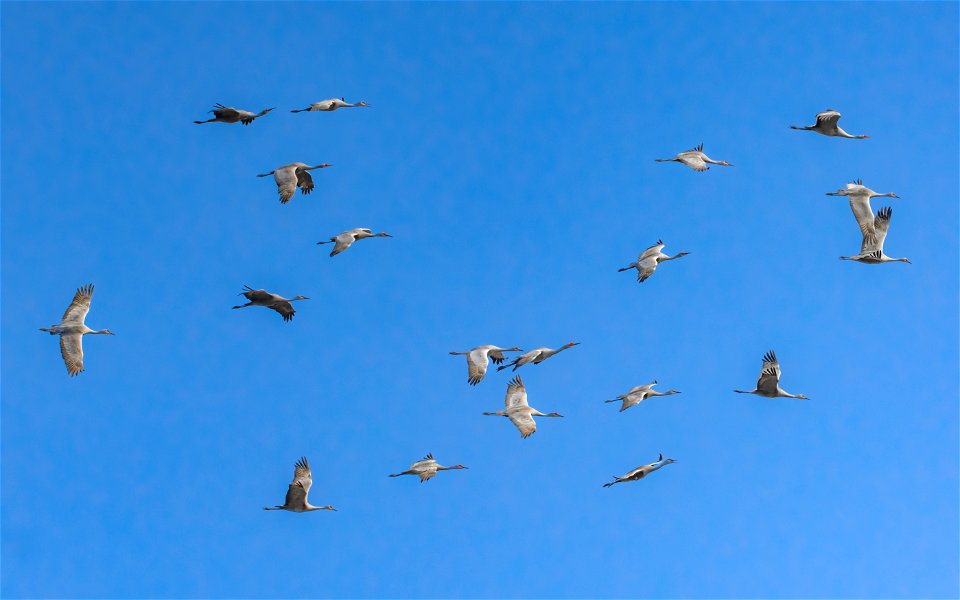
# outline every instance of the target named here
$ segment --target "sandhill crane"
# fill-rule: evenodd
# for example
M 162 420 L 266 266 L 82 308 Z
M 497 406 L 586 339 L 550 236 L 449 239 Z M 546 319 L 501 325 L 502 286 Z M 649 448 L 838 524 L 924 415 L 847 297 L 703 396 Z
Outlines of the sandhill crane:
M 664 396 L 682 393 L 676 390 L 670 390 L 662 393 L 651 389 L 658 383 L 655 379 L 652 383 L 634 387 L 625 394 L 618 396 L 617 398 L 604 401 L 607 403 L 622 401 L 622 405 L 619 411 L 620 413 L 631 407 L 635 406 L 647 398 L 655 396 Z
M 332 257 L 346 250 L 357 240 L 374 237 L 393 237 L 389 234 L 384 232 L 373 233 L 371 229 L 365 228 L 355 228 L 341 233 L 336 236 L 332 237 L 327 241 L 316 242 L 319 245 L 330 243 L 335 243 L 335 245 L 329 256 Z
M 498 371 L 503 370 L 512 366 L 514 371 L 526 364 L 539 364 L 549 358 L 567 349 L 579 344 L 579 342 L 570 342 L 555 350 L 544 347 L 537 348 L 523 354 L 508 364 L 502 365 L 497 368 Z
M 269 308 L 279 313 L 285 322 L 289 321 L 293 318 L 295 311 L 290 303 L 299 300 L 310 299 L 301 295 L 290 299 L 268 292 L 262 289 L 255 290 L 245 284 L 244 288 L 246 291 L 239 293 L 245 297 L 250 301 L 243 305 L 233 306 L 232 309 L 238 309 L 250 306 L 261 306 Z
M 216 102 L 214 110 L 208 111 L 214 114 L 214 118 L 203 121 L 194 121 L 194 123 L 199 124 L 214 122 L 234 123 L 239 122 L 246 126 L 253 122 L 257 118 L 267 114 L 275 108 L 269 108 L 265 109 L 260 112 L 255 114 L 249 111 L 225 106 Z
M 536 431 L 536 423 L 533 418 L 534 416 L 545 417 L 560 417 L 564 416 L 556 412 L 545 414 L 529 406 L 524 385 L 518 374 L 507 386 L 505 405 L 505 410 L 493 412 L 484 412 L 483 415 L 492 416 L 504 416 L 509 418 L 521 433 L 522 438 L 527 438 Z
M 420 479 L 420 483 L 427 481 L 436 475 L 438 471 L 460 469 L 467 469 L 461 464 L 446 467 L 438 464 L 430 452 L 422 459 L 412 464 L 408 470 L 398 473 L 388 475 L 391 477 L 396 477 L 404 475 L 418 475 Z
M 797 126 L 791 125 L 790 128 L 797 130 L 809 130 L 826 136 L 856 139 L 864 139 L 868 137 L 867 135 L 850 135 L 838 126 L 838 122 L 841 117 L 840 113 L 833 109 L 827 109 L 827 110 L 817 114 L 815 124 L 811 126 Z
M 312 476 L 309 464 L 305 457 L 301 457 L 296 464 L 292 483 L 289 485 L 284 504 L 271 507 L 264 507 L 264 510 L 285 510 L 298 513 L 320 510 L 337 510 L 332 506 L 314 506 L 308 503 L 308 496 L 312 483 Z
M 893 258 L 883 254 L 883 246 L 889 226 L 893 210 L 889 207 L 882 207 L 871 221 L 860 221 L 860 227 L 862 234 L 862 241 L 860 253 L 854 256 L 840 256 L 840 260 L 851 260 L 866 264 L 878 264 L 892 262 L 912 262 L 907 258 Z
M 603 484 L 603 487 L 609 487 L 617 483 L 633 481 L 638 481 L 654 471 L 659 469 L 666 465 L 678 462 L 672 458 L 664 459 L 660 453 L 658 461 L 637 468 L 629 472 L 622 476 L 614 476 L 614 481 Z
M 734 166 L 726 161 L 716 161 L 709 158 L 703 151 L 703 146 L 702 142 L 699 146 L 680 153 L 673 158 L 661 159 L 654 159 L 658 162 L 679 162 L 691 168 L 696 171 L 701 172 L 709 169 L 708 163 L 724 166 Z
M 491 345 L 483 345 L 464 352 L 448 352 L 452 355 L 466 355 L 468 364 L 468 381 L 470 385 L 477 385 L 484 378 L 488 365 L 488 358 L 498 365 L 502 363 L 505 359 L 503 352 L 522 351 L 520 347 L 502 348 Z
M 326 163 L 314 166 L 299 162 L 295 162 L 278 168 L 268 173 L 256 175 L 259 177 L 265 177 L 273 175 L 278 191 L 281 204 L 287 203 L 293 196 L 298 186 L 303 195 L 311 194 L 315 186 L 309 170 L 326 168 L 332 165 Z
M 93 330 L 87 327 L 84 322 L 86 316 L 89 311 L 94 287 L 91 283 L 78 289 L 70 305 L 65 312 L 60 323 L 49 328 L 40 328 L 40 331 L 48 332 L 52 335 L 60 335 L 60 344 L 61 354 L 69 375 L 74 376 L 84 371 L 82 341 L 82 336 L 88 334 L 114 334 L 107 329 Z
M 299 109 L 291 110 L 292 113 L 315 111 L 331 112 L 340 108 L 359 107 L 365 107 L 370 106 L 362 100 L 356 103 L 347 103 L 344 98 L 332 98 L 326 100 L 320 101 L 312 104 L 308 107 L 304 109 Z
M 781 369 L 775 353 L 771 350 L 764 355 L 761 373 L 757 383 L 756 389 L 750 391 L 734 390 L 738 393 L 745 393 L 754 394 L 769 398 L 785 397 L 808 400 L 809 398 L 803 394 L 792 395 L 779 387 L 779 381 L 781 374 Z
M 892 211 L 889 207 L 881 208 L 875 216 L 871 208 L 870 199 L 880 197 L 901 198 L 893 192 L 878 193 L 862 185 L 862 180 L 857 180 L 846 184 L 845 189 L 840 189 L 836 192 L 827 192 L 831 196 L 846 196 L 859 227 L 862 235 L 862 242 L 860 254 L 853 257 L 839 257 L 845 260 L 852 260 L 868 264 L 878 264 L 886 262 L 902 262 L 911 263 L 907 258 L 892 258 L 883 254 L 883 245 L 892 215 Z
M 625 267 L 618 270 L 618 272 L 627 271 L 634 268 L 637 268 L 637 277 L 638 283 L 642 283 L 648 279 L 655 271 L 659 263 L 680 258 L 689 254 L 689 252 L 681 252 L 671 257 L 661 252 L 665 245 L 661 239 L 656 244 L 648 248 L 639 254 L 637 261 Z

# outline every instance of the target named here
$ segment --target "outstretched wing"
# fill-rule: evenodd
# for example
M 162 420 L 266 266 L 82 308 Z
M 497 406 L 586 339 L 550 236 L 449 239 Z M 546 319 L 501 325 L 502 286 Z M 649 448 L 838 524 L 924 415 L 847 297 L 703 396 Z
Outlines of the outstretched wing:
M 840 113 L 831 109 L 829 109 L 816 115 L 816 126 L 819 127 L 823 125 L 830 127 L 835 127 L 838 121 L 841 117 Z
M 482 350 L 474 349 L 467 355 L 468 367 L 468 381 L 470 385 L 477 385 L 484 378 L 488 365 L 487 353 Z
M 91 300 L 94 287 L 91 283 L 79 288 L 78 289 L 70 305 L 66 310 L 62 319 L 62 324 L 73 323 L 79 324 L 83 322 L 89 310 Z
M 298 183 L 298 178 L 295 173 L 295 169 L 290 167 L 283 167 L 275 171 L 274 176 L 277 186 L 279 195 L 279 199 L 282 204 L 287 203 L 293 196 L 296 190 Z
M 869 235 L 872 236 L 874 232 L 874 215 L 870 203 L 868 194 L 848 195 L 849 204 L 856 219 L 862 235 L 865 237 Z
M 509 418 L 518 429 L 524 439 L 536 432 L 536 424 L 532 416 L 526 412 L 515 412 L 509 415 Z
M 642 283 L 648 279 L 655 271 L 657 264 L 656 255 L 652 256 L 649 256 L 640 261 L 637 268 L 638 274 L 638 283 Z
M 781 374 L 780 366 L 774 352 L 771 350 L 766 353 L 763 358 L 763 363 L 760 376 L 757 385 L 757 390 L 775 394 L 777 390 L 778 384 Z
M 516 406 L 528 406 L 526 390 L 521 378 L 518 374 L 512 381 L 508 383 L 505 400 L 505 407 L 509 409 Z
M 659 254 L 665 246 L 662 240 L 658 240 L 658 242 L 650 247 L 641 252 L 638 256 L 638 261 L 641 261 L 650 256 L 655 256 Z
M 295 311 L 292 305 L 289 301 L 273 303 L 269 308 L 277 312 L 282 316 L 284 321 L 287 322 L 293 318 Z
M 703 172 L 709 168 L 707 164 L 703 159 L 699 152 L 685 152 L 678 155 L 679 162 L 699 172 Z
M 295 468 L 293 480 L 289 486 L 285 501 L 285 505 L 289 507 L 305 504 L 307 500 L 307 496 L 312 485 L 312 476 L 308 462 L 305 457 L 301 457 L 299 461 L 295 464 Z
M 297 186 L 300 187 L 302 194 L 306 195 L 311 193 L 315 186 L 310 172 L 301 168 L 296 168 L 296 174 Z
M 487 353 L 490 360 L 491 360 L 498 365 L 504 363 L 505 358 L 504 354 L 499 350 L 492 350 Z
M 229 120 L 233 120 L 239 118 L 241 112 L 231 107 L 224 107 L 221 105 L 216 105 L 220 108 L 216 108 L 212 111 L 217 119 Z
M 889 207 L 882 207 L 878 212 L 873 223 L 873 233 L 870 235 L 864 234 L 860 255 L 864 255 L 876 252 L 882 252 L 884 242 L 887 232 L 892 214 L 892 209 Z
M 332 257 L 342 252 L 351 246 L 355 239 L 351 232 L 344 232 L 339 234 L 334 238 L 335 242 L 335 246 L 331 254 Z
M 82 335 L 78 333 L 74 334 L 60 335 L 60 344 L 61 354 L 68 371 L 69 376 L 75 376 L 84 370 L 83 361 Z

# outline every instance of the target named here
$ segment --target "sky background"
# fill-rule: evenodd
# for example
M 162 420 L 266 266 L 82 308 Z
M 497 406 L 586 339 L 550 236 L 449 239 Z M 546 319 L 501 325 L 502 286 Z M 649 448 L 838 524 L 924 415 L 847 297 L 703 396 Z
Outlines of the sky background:
M 4 3 L 2 7 L 2 596 L 7 597 L 956 597 L 958 593 L 958 4 L 370 4 Z M 446 354 L 484 344 L 557 347 L 571 340 L 582 345 L 522 371 L 532 406 L 567 417 L 541 420 L 537 434 L 523 441 L 507 419 L 480 416 L 501 407 L 509 374 L 491 372 L 478 387 L 468 387 L 465 360 Z M 846 200 L 823 195 L 860 176 L 874 190 L 902 195 L 872 203 L 894 207 L 885 252 L 914 262 L 872 266 L 836 260 L 859 250 L 860 235 Z M 87 325 L 117 333 L 85 339 L 87 372 L 68 378 L 55 339 L 36 330 L 57 322 L 78 286 L 97 285 Z M 315 173 L 316 191 L 280 206 L 273 182 L 254 175 L 294 161 L 335 165 Z M 340 511 L 298 514 L 260 510 L 281 502 L 300 455 L 313 465 L 311 501 Z M 290 324 L 265 308 L 231 311 L 243 284 L 306 297 Z M 783 388 L 812 397 L 810 402 L 733 394 L 753 387 L 768 348 L 781 358 Z M 689 257 L 662 265 L 643 286 L 621 268 L 658 239 Z M 843 112 L 842 127 L 868 140 L 835 139 L 789 129 L 829 107 Z M 683 394 L 650 400 L 623 413 L 604 401 L 652 379 Z M 335 259 L 314 242 L 354 227 L 371 227 L 396 237 L 362 241 Z M 734 163 L 702 173 L 655 161 L 703 142 L 709 156 Z M 429 451 L 442 463 L 469 465 L 420 485 L 415 478 L 388 479 Z M 272 113 L 250 125 L 195 124 L 216 103 Z M 611 476 L 656 459 L 660 452 L 679 461 L 638 483 L 601 488 Z M 333 96 L 367 100 L 372 108 L 296 114 L 287 111 Z

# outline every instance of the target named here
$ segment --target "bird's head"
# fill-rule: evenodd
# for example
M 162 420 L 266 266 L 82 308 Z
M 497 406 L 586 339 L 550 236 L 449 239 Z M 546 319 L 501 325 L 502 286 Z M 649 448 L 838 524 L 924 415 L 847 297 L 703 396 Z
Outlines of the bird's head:
M 902 258 L 898 260 L 901 262 L 904 262 L 908 264 L 912 264 L 910 260 L 906 258 Z
M 572 347 L 581 343 L 577 342 L 568 342 L 566 345 L 566 347 Z
M 449 469 L 465 469 L 469 468 L 461 464 L 456 464 L 458 465 L 454 465 Z
M 800 399 L 810 400 L 808 399 L 811 399 L 804 394 L 798 394 L 796 397 Z
M 665 464 L 671 464 L 677 462 L 675 459 L 671 458 L 668 458 L 662 461 Z
M 327 506 L 325 506 L 319 508 L 323 510 L 327 510 L 338 511 L 331 505 L 325 505 Z
M 545 416 L 552 417 L 562 417 L 564 416 L 557 412 L 552 412 L 548 414 Z
M 316 169 L 321 169 L 330 167 L 332 165 L 328 163 L 324 163 L 311 168 Z
M 104 329 L 99 332 L 100 333 L 102 334 L 115 335 L 113 332 L 108 329 Z
M 309 299 L 309 298 L 302 295 L 299 295 L 295 297 L 294 300 L 300 300 Z
M 674 257 L 680 257 L 685 256 L 691 254 L 688 252 L 680 252 Z
M 724 166 L 733 166 L 732 164 L 726 161 L 718 161 L 718 164 Z
M 356 106 L 361 107 L 365 107 L 369 106 L 366 102 L 361 100 L 362 101 L 357 102 L 356 105 Z
M 376 234 L 377 237 L 394 237 L 390 234 L 385 232 L 381 232 Z
M 523 350 L 519 347 L 513 347 L 509 348 L 503 350 L 505 351 L 521 351 Z

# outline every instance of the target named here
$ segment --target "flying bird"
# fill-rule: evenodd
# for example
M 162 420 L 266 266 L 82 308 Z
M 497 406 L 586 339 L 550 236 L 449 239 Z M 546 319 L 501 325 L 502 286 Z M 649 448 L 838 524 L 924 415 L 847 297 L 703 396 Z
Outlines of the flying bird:
M 393 237 L 389 234 L 384 232 L 377 233 L 373 233 L 371 229 L 363 228 L 355 228 L 341 233 L 336 236 L 332 237 L 327 241 L 316 242 L 319 245 L 330 243 L 336 244 L 330 254 L 331 258 L 332 257 L 346 250 L 355 242 L 361 239 L 376 237 Z
M 468 468 L 460 464 L 454 465 L 449 467 L 440 465 L 436 461 L 431 452 L 422 459 L 412 464 L 408 470 L 398 473 L 388 475 L 391 477 L 396 477 L 406 475 L 417 475 L 420 479 L 420 483 L 427 481 L 436 475 L 438 471 L 448 470 L 463 469 Z
M 708 163 L 724 166 L 734 166 L 726 161 L 716 161 L 709 158 L 703 151 L 703 143 L 696 147 L 678 154 L 674 158 L 658 159 L 654 159 L 658 162 L 679 162 L 691 168 L 696 171 L 701 172 L 709 169 Z
M 797 126 L 791 125 L 790 129 L 812 131 L 826 136 L 856 139 L 864 139 L 868 137 L 867 135 L 850 135 L 838 126 L 838 122 L 841 117 L 840 113 L 833 109 L 829 109 L 816 115 L 816 121 L 814 125 L 810 126 Z
M 888 207 L 881 208 L 875 216 L 870 203 L 871 198 L 884 197 L 901 198 L 894 192 L 878 193 L 863 185 L 861 179 L 846 184 L 845 188 L 826 194 L 832 196 L 847 196 L 852 211 L 862 235 L 862 242 L 860 254 L 852 257 L 839 257 L 844 260 L 851 260 L 868 264 L 878 264 L 886 262 L 902 262 L 911 263 L 907 258 L 892 258 L 883 254 L 883 245 L 888 229 L 893 210 Z
M 614 476 L 614 481 L 603 484 L 603 487 L 609 487 L 617 483 L 633 481 L 637 481 L 643 478 L 647 475 L 663 467 L 663 466 L 677 462 L 671 458 L 665 459 L 660 453 L 658 461 L 645 465 L 639 467 L 629 472 L 622 476 Z
M 278 191 L 281 204 L 287 203 L 293 196 L 298 186 L 303 195 L 311 194 L 315 186 L 309 170 L 326 168 L 332 165 L 326 163 L 314 166 L 299 162 L 295 162 L 278 168 L 268 173 L 256 175 L 259 177 L 265 177 L 273 175 Z
M 622 401 L 622 405 L 619 412 L 622 412 L 629 408 L 635 406 L 649 397 L 672 395 L 682 393 L 676 390 L 670 390 L 662 393 L 652 389 L 658 383 L 655 379 L 652 383 L 634 387 L 625 394 L 618 396 L 617 398 L 604 401 L 607 403 Z
M 261 289 L 254 290 L 250 286 L 244 285 L 245 291 L 238 294 L 245 296 L 249 301 L 248 303 L 231 307 L 234 309 L 244 308 L 250 306 L 261 306 L 269 308 L 279 313 L 285 322 L 289 321 L 293 318 L 295 311 L 290 302 L 301 300 L 310 299 L 301 295 L 288 299 Z
M 308 496 L 312 483 L 312 476 L 309 464 L 305 457 L 301 457 L 296 464 L 292 483 L 289 485 L 284 504 L 271 507 L 264 507 L 264 510 L 285 510 L 299 513 L 320 510 L 337 510 L 332 506 L 314 506 L 308 503 Z
M 214 122 L 235 123 L 239 122 L 246 126 L 253 122 L 257 118 L 267 114 L 275 108 L 269 108 L 265 109 L 260 112 L 255 114 L 249 111 L 225 106 L 217 102 L 214 109 L 209 112 L 214 114 L 214 118 L 203 121 L 194 121 L 194 123 L 199 124 Z
M 488 365 L 488 358 L 498 365 L 502 363 L 505 359 L 503 352 L 522 351 L 520 347 L 506 348 L 502 348 L 491 345 L 483 345 L 464 352 L 448 352 L 452 355 L 466 355 L 468 364 L 468 381 L 470 385 L 477 385 L 484 378 Z
M 507 386 L 505 405 L 505 410 L 493 412 L 484 412 L 483 415 L 490 416 L 503 416 L 509 418 L 521 433 L 522 438 L 527 438 L 536 431 L 536 423 L 533 417 L 560 417 L 564 416 L 556 412 L 545 414 L 529 406 L 524 385 L 518 374 Z
M 618 270 L 618 272 L 627 271 L 634 268 L 637 268 L 637 277 L 638 283 L 642 283 L 648 279 L 655 271 L 659 263 L 680 258 L 689 254 L 688 252 L 681 252 L 673 256 L 666 255 L 662 251 L 665 245 L 661 239 L 656 244 L 648 248 L 639 254 L 637 261 L 625 267 Z
M 48 332 L 52 335 L 60 335 L 60 344 L 61 354 L 69 376 L 75 376 L 84 370 L 82 340 L 83 335 L 92 334 L 104 334 L 115 335 L 107 329 L 97 330 L 91 329 L 85 325 L 84 321 L 89 310 L 94 287 L 91 283 L 78 289 L 70 305 L 65 312 L 60 323 L 49 328 L 40 328 L 40 331 Z
M 779 381 L 781 374 L 781 369 L 775 353 L 771 350 L 766 353 L 763 358 L 763 363 L 760 376 L 757 383 L 756 389 L 750 391 L 734 390 L 738 393 L 745 393 L 754 394 L 769 398 L 781 397 L 785 397 L 808 400 L 809 398 L 803 394 L 791 394 L 780 388 Z
M 579 342 L 570 342 L 555 350 L 544 347 L 537 348 L 523 354 L 507 364 L 497 367 L 498 371 L 511 367 L 513 371 L 526 364 L 539 364 L 549 358 L 567 349 L 579 344 Z
M 347 103 L 344 98 L 333 98 L 313 103 L 305 109 L 299 109 L 291 110 L 292 113 L 315 111 L 331 112 L 340 108 L 359 107 L 365 107 L 370 106 L 362 100 L 356 103 Z

